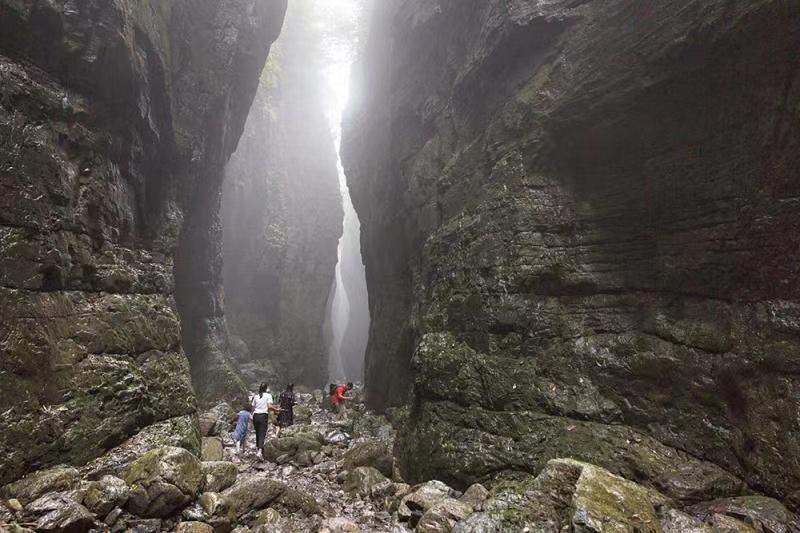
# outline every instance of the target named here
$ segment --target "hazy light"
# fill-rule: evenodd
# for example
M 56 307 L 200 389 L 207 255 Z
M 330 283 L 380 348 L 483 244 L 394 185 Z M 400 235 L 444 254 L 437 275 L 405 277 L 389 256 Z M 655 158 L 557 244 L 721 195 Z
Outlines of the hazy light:
M 343 201 L 344 217 L 343 234 L 338 246 L 338 259 L 333 288 L 333 298 L 330 308 L 331 340 L 328 348 L 329 362 L 329 377 L 331 381 L 356 380 L 362 376 L 346 375 L 343 357 L 362 357 L 359 368 L 363 365 L 363 354 L 344 353 L 345 338 L 351 321 L 357 316 L 369 315 L 367 311 L 360 313 L 352 307 L 358 303 L 366 302 L 366 298 L 348 298 L 348 291 L 359 290 L 366 291 L 359 241 L 360 237 L 360 225 L 352 203 L 343 168 L 337 156 L 340 150 L 342 116 L 348 100 L 350 76 L 357 46 L 356 37 L 363 1 L 357 0 L 318 0 L 313 4 L 322 27 L 325 66 L 323 71 L 328 87 L 329 100 L 324 105 L 336 144 L 339 185 Z M 342 267 L 351 268 L 352 263 L 361 266 L 360 272 L 348 272 L 344 275 Z M 360 276 L 358 287 L 348 286 L 347 280 L 352 280 L 354 276 Z M 358 253 L 360 257 L 354 258 L 343 257 L 347 253 Z

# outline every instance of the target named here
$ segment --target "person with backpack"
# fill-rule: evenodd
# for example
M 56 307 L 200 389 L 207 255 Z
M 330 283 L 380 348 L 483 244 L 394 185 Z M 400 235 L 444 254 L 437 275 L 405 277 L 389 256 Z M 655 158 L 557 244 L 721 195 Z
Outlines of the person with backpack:
M 330 403 L 334 411 L 341 414 L 346 412 L 346 401 L 350 401 L 354 398 L 345 395 L 347 391 L 353 390 L 353 383 L 346 383 L 348 384 L 331 385 Z
M 293 424 L 293 408 L 296 403 L 294 391 L 294 384 L 288 384 L 286 390 L 282 392 L 279 398 L 279 403 L 280 411 L 278 415 L 277 422 L 278 431 L 276 436 L 279 436 L 282 428 L 288 427 Z

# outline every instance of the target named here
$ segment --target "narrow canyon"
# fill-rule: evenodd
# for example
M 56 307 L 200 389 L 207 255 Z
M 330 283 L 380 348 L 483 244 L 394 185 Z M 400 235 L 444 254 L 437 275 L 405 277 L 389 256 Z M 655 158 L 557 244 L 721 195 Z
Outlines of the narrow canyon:
M 800 533 L 800 2 L 770 0 L 0 0 L 0 490 L 0 531 L 410 533 L 592 532 Z

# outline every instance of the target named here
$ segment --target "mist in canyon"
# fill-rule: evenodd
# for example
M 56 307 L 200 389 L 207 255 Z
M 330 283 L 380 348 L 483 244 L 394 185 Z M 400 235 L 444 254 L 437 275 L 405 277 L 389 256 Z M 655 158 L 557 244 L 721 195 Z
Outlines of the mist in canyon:
M 240 0 L 0 1 L 0 448 L 0 531 L 416 533 L 583 532 L 797 533 L 800 525 L 800 3 L 774 0 Z M 329 397 L 328 383 L 349 381 L 356 387 Z M 265 409 L 262 383 L 275 402 Z
M 369 324 L 365 278 L 359 243 L 360 229 L 339 159 L 342 113 L 347 100 L 350 72 L 360 34 L 358 24 L 365 22 L 362 2 L 322 2 L 299 0 L 288 5 L 285 25 L 263 72 L 242 139 L 227 168 L 222 204 L 225 304 L 232 352 L 249 388 L 256 389 L 262 382 L 278 388 L 289 382 L 318 387 L 331 380 L 360 380 Z

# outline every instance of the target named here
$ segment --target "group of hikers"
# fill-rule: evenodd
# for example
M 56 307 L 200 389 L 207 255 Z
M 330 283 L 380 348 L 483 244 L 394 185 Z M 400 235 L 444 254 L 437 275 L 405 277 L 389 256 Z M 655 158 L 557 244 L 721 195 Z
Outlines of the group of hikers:
M 231 436 L 235 444 L 237 454 L 244 447 L 249 430 L 251 419 L 255 430 L 257 450 L 262 451 L 265 443 L 268 430 L 269 418 L 269 413 L 273 412 L 277 414 L 276 424 L 277 428 L 276 438 L 280 436 L 281 430 L 292 425 L 294 420 L 294 407 L 296 403 L 294 389 L 294 384 L 290 383 L 280 395 L 276 406 L 273 396 L 266 384 L 261 384 L 258 393 L 253 395 L 243 406 L 237 416 L 236 426 Z M 329 384 L 329 403 L 332 410 L 337 413 L 345 413 L 347 402 L 354 400 L 346 394 L 353 389 L 353 383 L 344 384 Z

